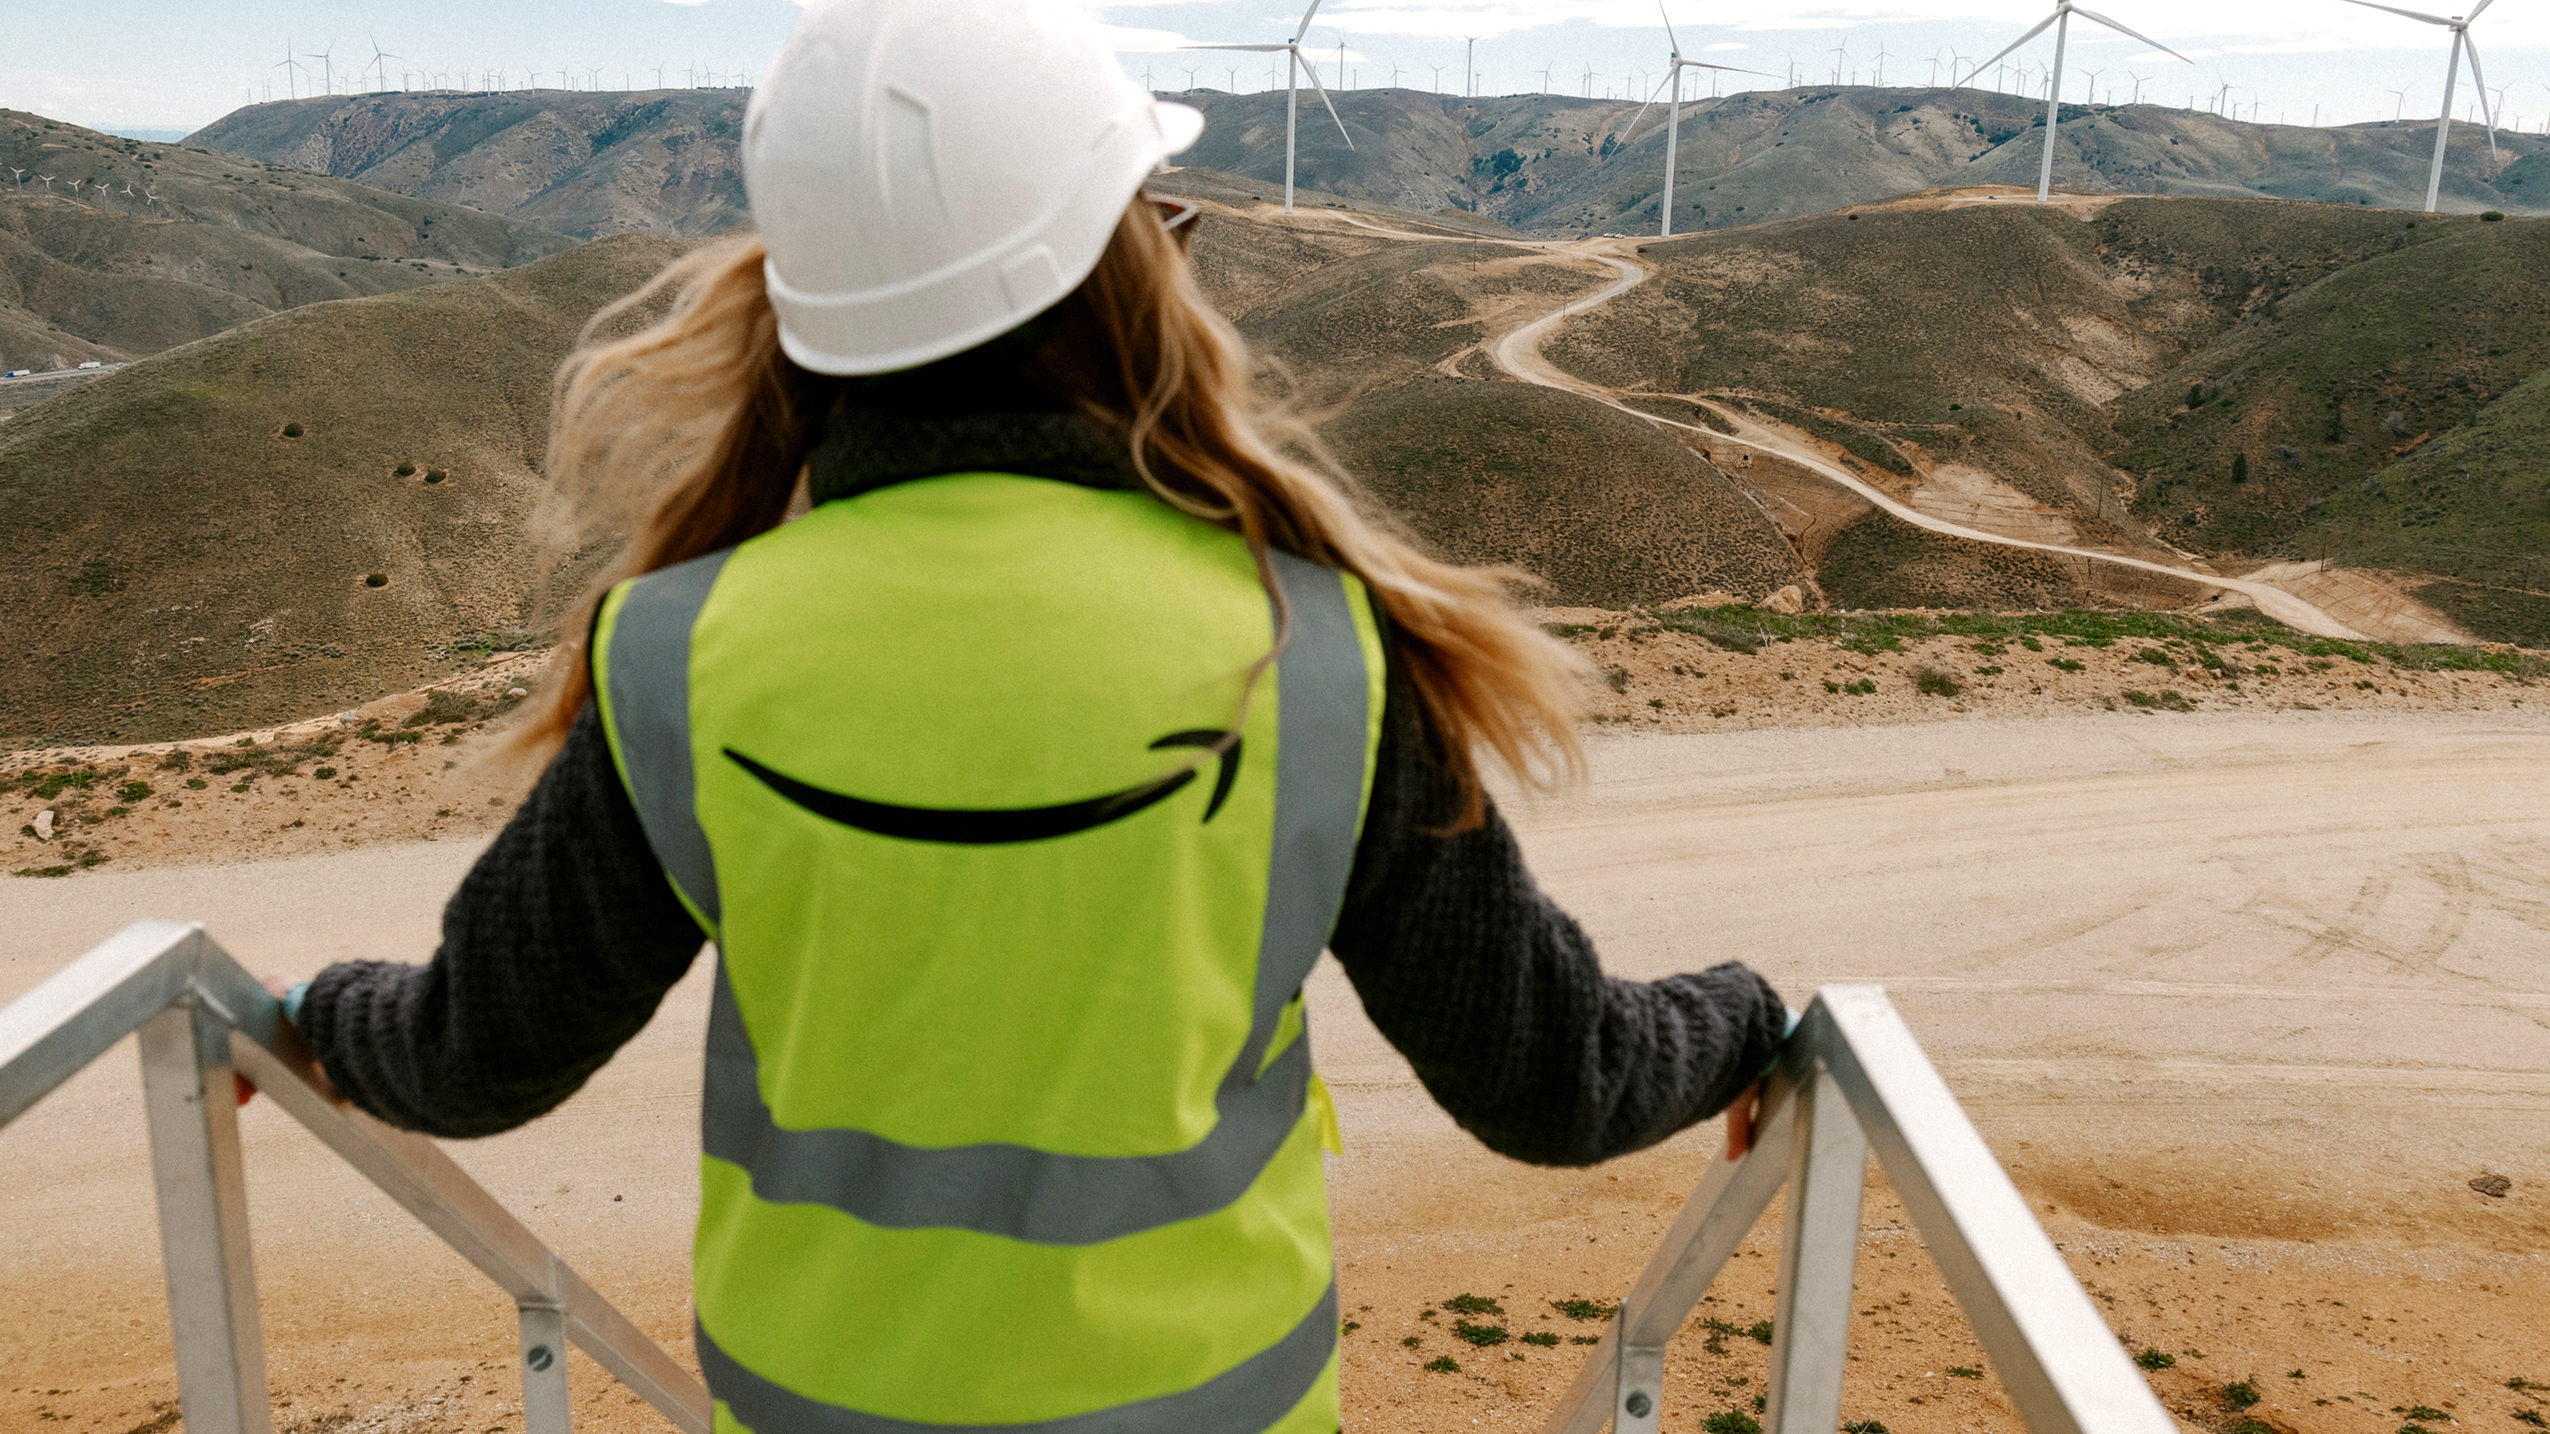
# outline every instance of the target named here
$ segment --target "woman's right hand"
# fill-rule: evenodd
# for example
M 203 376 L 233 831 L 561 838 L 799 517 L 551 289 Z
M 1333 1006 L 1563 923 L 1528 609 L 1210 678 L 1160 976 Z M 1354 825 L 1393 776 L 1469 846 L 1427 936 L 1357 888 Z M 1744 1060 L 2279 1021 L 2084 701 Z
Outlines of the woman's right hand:
M 1735 1098 L 1726 1110 L 1727 1130 L 1726 1158 L 1731 1162 L 1741 1160 L 1752 1148 L 1764 1083 L 1758 1079 Z
M 345 1098 L 334 1086 L 312 1055 L 297 1029 L 288 1019 L 279 1018 L 270 1049 L 281 1061 L 332 1103 L 345 1104 Z M 261 979 L 263 986 L 280 1001 L 296 983 L 290 977 L 270 973 Z M 254 1096 L 258 1089 L 246 1076 L 234 1074 L 238 1105 L 245 1106 Z

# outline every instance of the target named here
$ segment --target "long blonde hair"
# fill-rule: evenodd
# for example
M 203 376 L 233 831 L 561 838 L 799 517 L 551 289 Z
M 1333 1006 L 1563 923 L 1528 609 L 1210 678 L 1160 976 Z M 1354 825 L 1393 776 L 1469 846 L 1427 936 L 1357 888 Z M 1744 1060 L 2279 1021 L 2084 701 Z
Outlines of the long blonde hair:
M 1477 756 L 1487 754 L 1525 789 L 1549 789 L 1582 774 L 1583 661 L 1534 625 L 1510 593 L 1520 573 L 1447 564 L 1424 554 L 1358 493 L 1304 419 L 1261 395 L 1244 342 L 1208 303 L 1153 205 L 1135 200 L 1091 276 L 1047 317 L 1021 377 L 1031 388 L 1124 434 L 1131 465 L 1160 500 L 1244 537 L 1265 572 L 1269 548 L 1351 572 L 1375 593 L 1389 621 L 1389 639 L 1459 786 L 1458 828 L 1476 824 L 1484 807 Z M 697 250 L 597 317 L 557 376 L 548 469 L 584 506 L 584 522 L 626 534 L 619 560 L 583 601 L 579 635 L 609 584 L 731 546 L 780 524 L 827 422 L 867 381 L 812 374 L 784 356 L 763 283 L 763 245 L 744 237 Z M 564 649 L 523 739 L 537 751 L 554 750 L 592 692 L 588 656 L 579 643 Z M 663 316 L 630 335 L 603 337 L 659 309 Z

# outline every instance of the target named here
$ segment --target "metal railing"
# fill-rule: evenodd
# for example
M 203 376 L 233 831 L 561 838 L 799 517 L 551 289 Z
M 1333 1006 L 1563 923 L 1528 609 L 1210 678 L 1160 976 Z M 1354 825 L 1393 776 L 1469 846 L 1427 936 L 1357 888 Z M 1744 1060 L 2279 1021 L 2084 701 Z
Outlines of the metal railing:
M 1879 986 L 1833 986 L 1820 989 L 1767 1086 L 1752 1152 L 1738 1161 L 1714 1160 L 1548 1422 L 1543 1434 L 1653 1434 L 1661 1421 L 1665 1347 L 1784 1184 L 1788 1189 L 1764 1423 L 1772 1434 L 1830 1434 L 1838 1425 L 1867 1156 L 1873 1149 L 2028 1429 L 2039 1434 L 2173 1434 L 2175 1427 Z
M 271 1423 L 232 1078 L 235 1069 L 491 1279 L 517 1303 L 527 1434 L 567 1434 L 571 1426 L 566 1353 L 569 1340 L 688 1434 L 710 1434 L 712 1405 L 702 1383 L 605 1300 L 433 1143 L 326 1100 L 272 1052 L 280 1015 L 278 1002 L 196 925 L 138 921 L 0 1011 L 0 1128 L 130 1034 L 138 1031 L 146 1114 L 184 1425 L 189 1434 L 270 1434 Z

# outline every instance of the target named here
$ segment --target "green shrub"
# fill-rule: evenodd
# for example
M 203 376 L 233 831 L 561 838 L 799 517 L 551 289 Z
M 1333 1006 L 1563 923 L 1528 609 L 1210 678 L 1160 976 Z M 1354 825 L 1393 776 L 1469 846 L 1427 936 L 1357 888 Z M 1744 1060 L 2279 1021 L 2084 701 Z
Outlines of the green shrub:
M 1847 1422 L 1841 1426 L 1842 1434 L 1889 1434 L 1887 1427 L 1880 1421 L 1872 1419 Z
M 1917 690 L 1927 695 L 1942 697 L 1953 697 L 1963 689 L 1952 675 L 1943 671 L 1926 668 L 1918 674 L 1915 683 Z
M 394 470 L 394 477 L 405 478 L 413 476 L 417 471 L 413 462 L 401 461 Z
M 1977 1367 L 1958 1366 L 1950 1368 L 1947 1372 L 1950 1376 L 1955 1378 L 1976 1379 L 1982 1378 L 1982 1371 Z
M 1441 1373 L 1457 1373 L 1460 1369 L 1458 1363 L 1448 1356 L 1439 1356 L 1424 1366 L 1427 1371 Z
M 1506 1342 L 1509 1337 L 1509 1331 L 1503 1326 L 1477 1324 L 1464 1320 L 1456 1320 L 1453 1331 L 1456 1337 L 1475 1346 L 1486 1347 Z
M 2244 1410 L 2260 1402 L 2262 1396 L 2251 1382 L 2245 1380 L 2222 1386 L 2218 1396 L 2225 1407 L 2234 1410 Z M 2412 1410 L 2410 1415 L 2416 1418 L 2418 1411 Z
M 1743 1331 L 1746 1336 L 1756 1342 L 1767 1346 L 1773 1342 L 1775 1330 L 1773 1321 L 1767 1319 L 1758 1322 Z
M 1555 1332 L 1542 1331 L 1524 1334 L 1521 1338 L 1522 1343 L 1543 1347 L 1554 1347 L 1560 1343 L 1560 1338 Z
M 2048 659 L 2049 665 L 2059 670 L 2070 673 L 2078 673 L 2085 670 L 2084 664 L 2077 660 L 2067 658 L 2057 657 Z
M 287 422 L 280 432 L 285 439 L 297 439 L 304 436 L 304 428 L 299 422 Z
M 449 475 L 446 470 L 439 468 L 429 468 L 426 473 L 424 481 L 428 484 L 439 484 L 447 480 Z
M 1736 1410 L 1726 1410 L 1711 1415 L 1703 1422 L 1702 1427 L 1706 1434 L 1762 1434 L 1762 1426 L 1759 1420 L 1749 1414 Z
M 123 783 L 118 789 L 119 798 L 124 802 L 128 803 L 141 801 L 151 796 L 153 790 L 148 783 L 135 780 Z
M 2408 1418 L 2415 1420 L 2442 1421 L 2451 1421 L 2452 1417 L 2448 1412 L 2421 1404 L 2405 1411 Z
M 198 777 L 188 779 L 184 784 L 187 789 L 200 791 L 207 789 L 208 785 L 205 779 Z
M 332 766 L 321 766 L 313 770 L 312 776 L 319 780 L 333 779 L 337 774 L 337 769 Z
M 2155 1348 L 2147 1348 L 2135 1357 L 2135 1363 L 2147 1371 L 2156 1371 L 2174 1367 L 2176 1361 L 2175 1356 Z

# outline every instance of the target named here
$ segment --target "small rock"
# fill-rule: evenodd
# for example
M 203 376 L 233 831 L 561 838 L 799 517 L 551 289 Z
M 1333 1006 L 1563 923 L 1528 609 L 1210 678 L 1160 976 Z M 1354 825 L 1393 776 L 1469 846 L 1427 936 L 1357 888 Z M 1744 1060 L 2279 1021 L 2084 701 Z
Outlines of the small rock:
M 2512 1186 L 2512 1181 L 2506 1176 L 2495 1174 L 2484 1174 L 2467 1182 L 2470 1189 L 2490 1198 L 2505 1198 Z
M 49 842 L 52 838 L 55 827 L 55 812 L 51 809 L 46 809 L 39 812 L 34 819 L 32 825 L 38 840 Z
M 508 689 L 505 695 L 509 698 L 523 698 L 529 695 L 527 689 L 517 686 Z
M 1803 613 L 1804 608 L 1804 595 L 1801 588 L 1795 585 L 1782 586 L 1755 605 L 1761 610 L 1779 614 L 1792 615 Z

